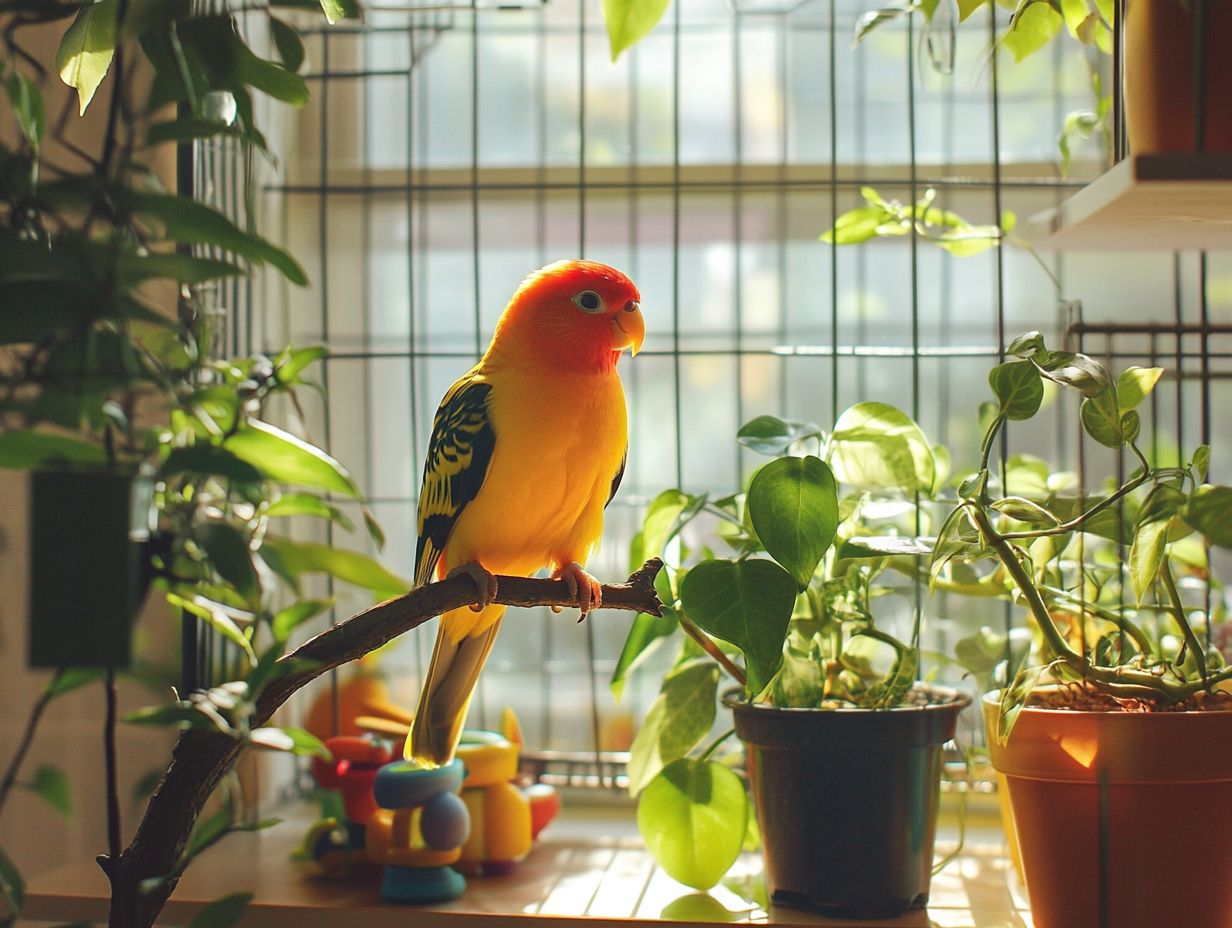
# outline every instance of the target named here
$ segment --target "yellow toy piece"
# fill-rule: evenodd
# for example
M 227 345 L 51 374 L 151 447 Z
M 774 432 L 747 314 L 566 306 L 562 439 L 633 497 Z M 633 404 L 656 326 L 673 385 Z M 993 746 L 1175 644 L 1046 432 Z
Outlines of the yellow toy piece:
M 504 737 L 490 733 L 466 731 L 456 754 L 468 770 L 461 794 L 471 820 L 470 835 L 463 846 L 459 869 L 469 873 L 505 873 L 529 853 L 532 845 L 532 819 L 529 800 L 525 793 L 511 782 L 516 777 L 519 746 Z

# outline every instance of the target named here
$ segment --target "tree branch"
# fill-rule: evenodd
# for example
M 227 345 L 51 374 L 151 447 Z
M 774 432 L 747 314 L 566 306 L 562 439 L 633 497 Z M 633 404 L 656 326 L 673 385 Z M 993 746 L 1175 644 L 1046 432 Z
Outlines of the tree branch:
M 177 863 L 181 858 L 193 826 L 207 798 L 238 757 L 245 743 L 215 731 L 189 728 L 181 733 L 164 776 L 148 805 L 131 844 L 116 858 L 102 857 L 98 860 L 112 886 L 110 928 L 150 928 L 178 881 Z M 273 679 L 257 698 L 251 727 L 262 726 L 291 695 L 326 671 L 367 654 L 401 634 L 445 612 L 476 603 L 474 580 L 462 575 L 420 587 L 403 596 L 372 607 L 323 632 L 282 657 L 278 662 L 295 668 Z M 631 575 L 626 583 L 602 586 L 603 608 L 660 614 L 663 607 L 654 589 L 654 580 L 663 562 L 654 557 Z M 496 603 L 513 606 L 576 605 L 564 581 L 499 576 Z M 142 882 L 163 879 L 143 893 Z

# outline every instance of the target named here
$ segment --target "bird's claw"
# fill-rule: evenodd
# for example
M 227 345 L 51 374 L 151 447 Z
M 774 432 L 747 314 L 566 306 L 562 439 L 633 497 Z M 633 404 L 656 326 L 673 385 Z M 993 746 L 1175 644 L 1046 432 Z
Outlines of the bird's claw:
M 469 562 L 451 569 L 447 575 L 447 579 L 463 573 L 472 578 L 476 584 L 478 596 L 477 602 L 469 607 L 473 612 L 480 612 L 493 602 L 497 596 L 498 586 L 496 575 L 490 572 L 476 562 Z
M 579 622 L 585 619 L 590 612 L 602 606 L 602 590 L 600 581 L 588 573 L 576 562 L 568 562 L 553 572 L 553 579 L 562 579 L 566 582 L 571 598 L 576 600 L 580 613 Z M 559 612 L 562 607 L 552 606 L 553 612 Z

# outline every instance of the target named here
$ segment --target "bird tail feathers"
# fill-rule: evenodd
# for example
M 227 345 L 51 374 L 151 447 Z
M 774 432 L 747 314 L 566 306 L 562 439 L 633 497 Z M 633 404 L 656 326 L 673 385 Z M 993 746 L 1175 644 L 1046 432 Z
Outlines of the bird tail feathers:
M 449 633 L 452 613 L 441 616 L 435 644 L 426 679 L 404 752 L 407 759 L 428 766 L 440 766 L 452 760 L 478 678 L 494 643 L 506 608 L 501 605 L 490 605 L 477 616 L 467 608 L 459 609 L 458 624 L 464 622 L 474 627 L 460 638 Z

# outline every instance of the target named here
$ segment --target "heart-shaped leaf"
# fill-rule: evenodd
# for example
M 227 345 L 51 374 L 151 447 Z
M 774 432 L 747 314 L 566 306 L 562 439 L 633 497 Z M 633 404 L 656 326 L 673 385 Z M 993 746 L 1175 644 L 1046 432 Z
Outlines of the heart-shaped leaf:
M 839 521 L 837 487 L 831 468 L 818 458 L 811 456 L 779 458 L 759 470 L 750 485 L 747 503 L 752 524 L 766 551 L 792 574 L 800 590 L 807 587 L 819 562 L 833 542 Z
M 762 415 L 744 424 L 737 433 L 737 440 L 742 444 L 760 453 L 777 456 L 786 453 L 793 444 L 808 438 L 822 438 L 822 429 L 813 423 L 782 419 L 774 416 Z
M 1010 420 L 1026 420 L 1034 416 L 1039 409 L 1044 396 L 1043 382 L 1037 368 L 1029 361 L 1006 362 L 994 368 L 989 375 L 989 383 L 999 402 L 999 412 Z
M 839 482 L 856 488 L 884 492 L 888 490 L 929 493 L 935 483 L 936 467 L 930 444 L 921 429 L 908 415 L 885 403 L 865 402 L 850 407 L 839 417 L 827 447 L 827 460 Z
M 639 831 L 657 863 L 675 880 L 698 889 L 707 889 L 717 884 L 739 855 L 747 829 L 749 803 L 743 784 L 731 770 L 717 762 L 680 758 L 664 768 L 639 796 L 637 815 Z
M 702 562 L 691 569 L 682 581 L 680 593 L 685 614 L 705 631 L 740 648 L 745 656 L 749 694 L 759 693 L 770 681 L 783 659 L 783 645 L 797 594 L 796 582 L 788 572 L 774 562 L 763 559 L 731 560 L 717 559 Z
M 666 764 L 686 755 L 709 733 L 716 715 L 716 694 L 720 669 L 708 656 L 692 660 L 669 673 L 664 679 L 660 694 L 652 706 L 631 747 L 628 771 L 630 796 L 636 797 Z

